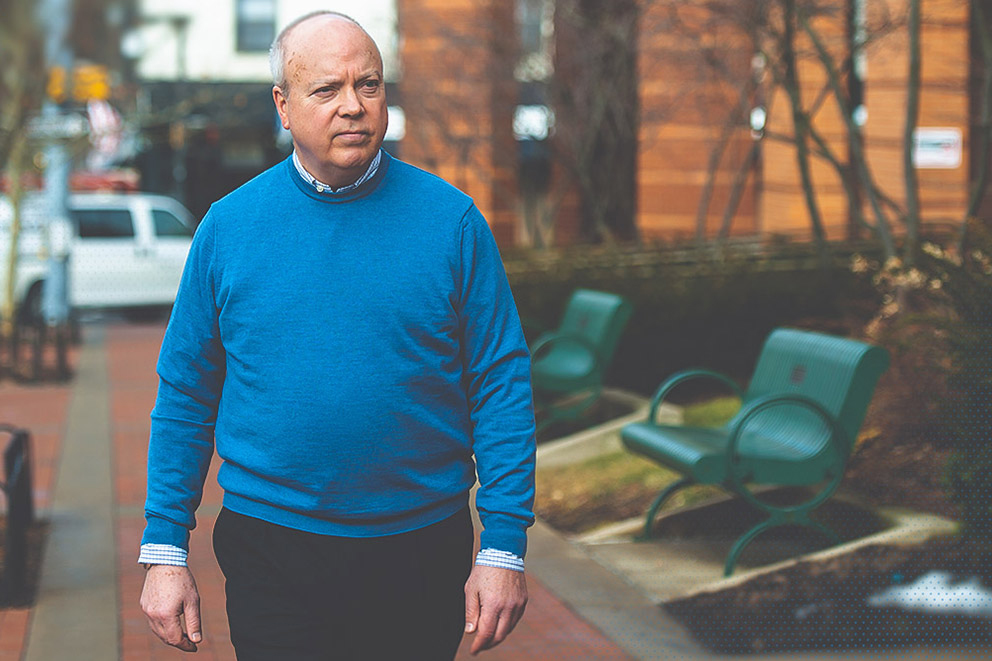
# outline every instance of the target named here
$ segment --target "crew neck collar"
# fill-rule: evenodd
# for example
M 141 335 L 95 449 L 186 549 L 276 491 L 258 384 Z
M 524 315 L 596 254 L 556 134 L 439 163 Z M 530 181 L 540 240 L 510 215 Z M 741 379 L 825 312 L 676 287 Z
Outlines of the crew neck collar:
M 329 185 L 320 181 L 307 171 L 299 159 L 298 154 L 294 149 L 292 156 L 292 161 L 296 170 L 306 183 L 313 187 L 316 192 L 323 194 L 339 195 L 353 191 L 357 189 L 363 184 L 374 176 L 380 166 L 382 153 L 381 147 L 376 153 L 365 173 L 358 178 L 355 182 L 336 189 Z

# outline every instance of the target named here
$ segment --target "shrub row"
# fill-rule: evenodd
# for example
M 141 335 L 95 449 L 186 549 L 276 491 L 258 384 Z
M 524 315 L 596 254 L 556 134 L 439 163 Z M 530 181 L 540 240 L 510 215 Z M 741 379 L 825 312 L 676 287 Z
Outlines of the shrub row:
M 792 245 L 773 247 L 750 244 L 722 249 L 610 249 L 589 247 L 553 252 L 506 254 L 505 265 L 530 342 L 543 330 L 555 328 L 572 290 L 582 287 L 614 292 L 629 298 L 635 309 L 619 347 L 606 383 L 649 395 L 666 375 L 683 368 L 702 366 L 723 371 L 743 381 L 750 373 L 764 337 L 776 326 L 797 325 L 845 334 L 851 330 L 844 322 L 853 314 L 868 317 L 877 306 L 877 296 L 870 284 L 853 276 L 849 268 L 850 255 L 865 246 L 835 246 L 829 264 L 824 265 L 809 246 Z

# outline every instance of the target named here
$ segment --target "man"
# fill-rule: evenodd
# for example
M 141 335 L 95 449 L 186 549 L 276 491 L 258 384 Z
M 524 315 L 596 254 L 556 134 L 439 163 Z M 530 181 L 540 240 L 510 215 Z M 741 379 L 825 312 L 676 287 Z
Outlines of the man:
M 464 632 L 474 633 L 473 653 L 500 643 L 518 622 L 527 599 L 522 565 L 533 500 L 534 431 L 528 352 L 490 228 L 469 198 L 445 183 L 380 151 L 387 124 L 381 57 L 373 41 L 351 18 L 332 12 L 317 12 L 288 25 L 273 45 L 274 100 L 283 125 L 293 135 L 294 155 L 213 205 L 196 233 L 158 363 L 160 382 L 149 446 L 146 524 L 139 561 L 148 567 L 141 603 L 155 633 L 170 645 L 193 652 L 202 639 L 196 583 L 185 565 L 189 536 L 214 444 L 223 462 L 217 477 L 226 495 L 214 532 L 214 549 L 225 576 L 231 634 L 239 659 L 451 659 Z M 476 505 L 484 528 L 474 565 L 467 499 L 478 472 Z

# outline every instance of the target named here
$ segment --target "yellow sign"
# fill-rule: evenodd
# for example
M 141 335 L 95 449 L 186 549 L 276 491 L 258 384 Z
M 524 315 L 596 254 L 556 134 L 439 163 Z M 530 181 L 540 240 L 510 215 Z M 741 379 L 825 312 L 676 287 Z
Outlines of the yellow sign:
M 105 66 L 92 64 L 85 64 L 72 68 L 71 90 L 67 90 L 67 78 L 65 69 L 61 67 L 52 67 L 49 72 L 47 88 L 47 93 L 50 98 L 59 103 L 65 101 L 69 93 L 75 101 L 84 102 L 91 100 L 105 100 L 109 98 L 111 89 L 108 70 Z
M 48 97 L 55 101 L 60 103 L 65 100 L 66 92 L 66 77 L 64 68 L 60 67 L 54 67 L 49 70 L 48 80 L 46 90 Z
M 110 84 L 108 72 L 106 66 L 89 64 L 76 67 L 73 73 L 73 96 L 77 101 L 100 100 L 107 100 L 110 95 Z

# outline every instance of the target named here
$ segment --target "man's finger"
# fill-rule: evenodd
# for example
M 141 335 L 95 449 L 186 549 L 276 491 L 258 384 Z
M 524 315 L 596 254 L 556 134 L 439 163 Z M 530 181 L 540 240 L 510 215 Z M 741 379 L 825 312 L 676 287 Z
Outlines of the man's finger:
M 499 614 L 498 621 L 494 635 L 485 649 L 494 647 L 502 642 L 511 632 L 522 614 L 522 610 L 518 611 L 515 609 L 506 609 Z
M 184 603 L 184 610 L 185 630 L 189 640 L 195 643 L 201 642 L 201 628 L 199 604 L 198 598 L 195 597 L 187 599 Z
M 479 621 L 480 606 L 479 601 L 479 596 L 477 591 L 466 589 L 465 618 L 465 633 L 474 633 L 478 627 Z
M 492 646 L 492 641 L 497 629 L 499 614 L 497 610 L 483 608 L 479 618 L 478 629 L 469 652 L 475 654 L 482 650 L 487 649 Z
M 160 639 L 167 644 L 188 652 L 196 652 L 196 646 L 189 639 L 184 632 L 182 622 L 180 616 L 173 616 L 168 618 L 160 619 L 153 621 L 153 630 Z

